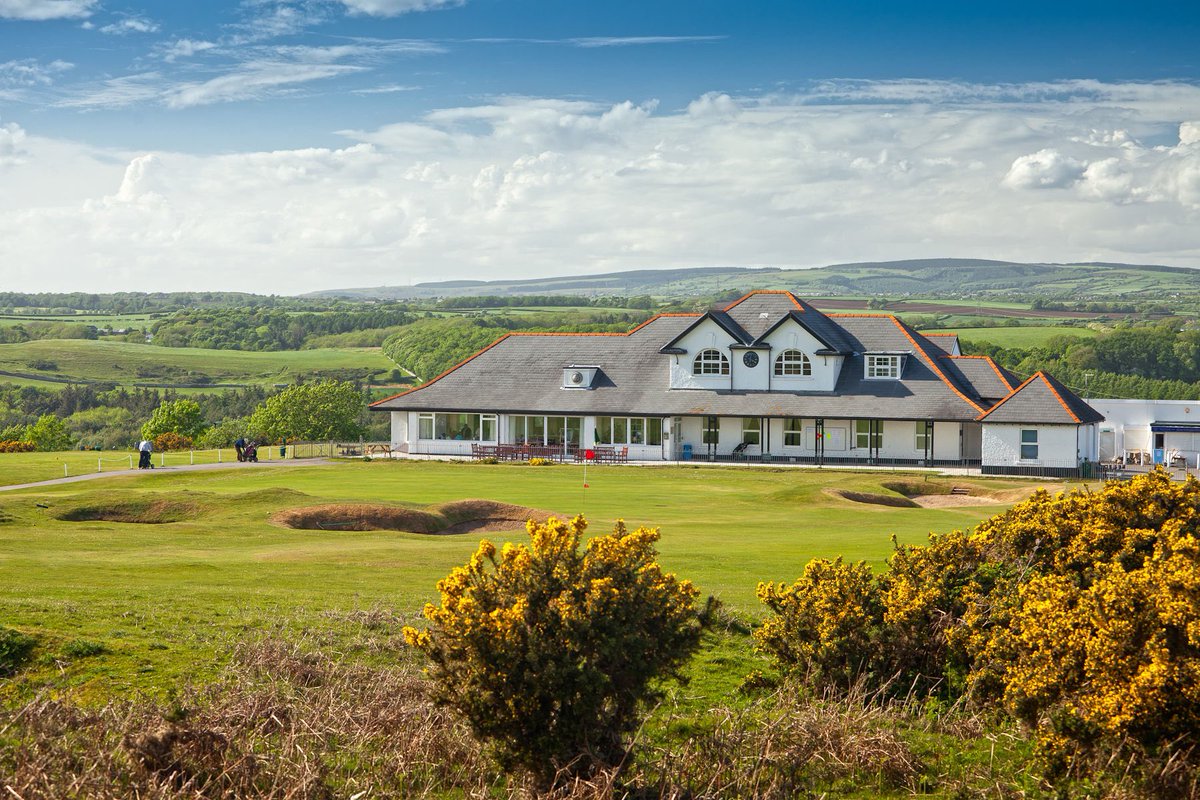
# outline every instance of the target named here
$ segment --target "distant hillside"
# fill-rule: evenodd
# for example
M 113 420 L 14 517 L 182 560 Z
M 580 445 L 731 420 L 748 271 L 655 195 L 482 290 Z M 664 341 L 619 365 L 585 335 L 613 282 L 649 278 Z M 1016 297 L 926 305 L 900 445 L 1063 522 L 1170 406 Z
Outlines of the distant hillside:
M 305 297 L 342 297 L 352 299 L 412 299 L 455 296 L 561 294 L 590 295 L 652 295 L 665 298 L 680 298 L 750 289 L 785 289 L 808 295 L 965 296 L 1016 295 L 1075 299 L 1150 298 L 1181 294 L 1200 294 L 1200 270 L 1180 267 L 1099 263 L 1063 264 L 1033 264 L 986 260 L 949 258 L 905 261 L 849 263 L 811 269 L 796 269 L 719 267 L 638 271 L 520 280 L 476 281 L 450 281 L 400 286 L 331 290 L 313 293 Z

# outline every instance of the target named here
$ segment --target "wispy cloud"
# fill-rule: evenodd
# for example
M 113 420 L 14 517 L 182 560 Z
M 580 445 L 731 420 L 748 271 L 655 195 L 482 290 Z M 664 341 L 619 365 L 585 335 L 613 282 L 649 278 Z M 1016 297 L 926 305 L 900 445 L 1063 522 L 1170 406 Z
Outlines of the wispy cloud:
M 420 90 L 421 86 L 400 85 L 393 84 L 352 90 L 353 94 L 367 95 L 386 94 L 416 91 Z
M 206 41 L 178 40 L 157 50 L 165 64 L 172 64 L 180 58 L 204 52 L 212 56 L 202 70 L 197 66 L 142 73 L 75 88 L 70 95 L 55 104 L 61 107 L 86 108 L 118 108 L 143 103 L 152 103 L 175 109 L 292 95 L 303 85 L 369 71 L 390 59 L 403 56 L 418 56 L 445 52 L 444 46 L 420 40 L 354 39 L 348 44 L 325 46 L 216 43 Z
M 695 36 L 636 36 L 614 37 L 588 37 L 574 38 L 567 40 L 570 44 L 585 48 L 616 47 L 717 41 L 728 37 L 718 35 L 699 35 Z
M 243 4 L 248 13 L 244 21 L 229 26 L 234 33 L 229 42 L 235 45 L 249 44 L 275 38 L 296 35 L 328 21 L 331 17 L 328 5 L 320 0 L 300 0 L 293 2 L 286 0 L 246 0 Z
M 154 71 L 106 79 L 99 84 L 81 88 L 54 103 L 56 107 L 88 109 L 107 109 L 128 107 L 139 103 L 158 99 L 162 94 L 162 74 Z
M 127 16 L 113 23 L 98 27 L 98 31 L 105 34 L 122 36 L 139 33 L 154 33 L 159 30 L 159 26 L 156 22 L 142 17 L 132 16 Z
M 189 58 L 199 53 L 211 50 L 219 46 L 215 42 L 204 40 L 178 39 L 166 45 L 161 46 L 156 50 L 165 62 L 172 63 L 181 58 Z
M 44 86 L 53 83 L 55 76 L 74 68 L 71 63 L 60 60 L 56 60 L 46 63 L 39 62 L 35 59 L 23 59 L 0 63 L 0 86 L 19 87 Z
M 76 19 L 89 17 L 98 5 L 98 0 L 0 0 L 0 19 L 9 19 L 33 21 L 41 21 L 59 19 Z
M 313 63 L 253 62 L 239 66 L 236 70 L 206 81 L 177 84 L 162 93 L 162 100 L 167 107 L 177 109 L 227 102 L 262 99 L 301 84 L 367 70 L 360 66 Z
M 367 15 L 381 17 L 393 17 L 409 13 L 445 9 L 464 5 L 467 0 L 339 0 L 351 15 Z

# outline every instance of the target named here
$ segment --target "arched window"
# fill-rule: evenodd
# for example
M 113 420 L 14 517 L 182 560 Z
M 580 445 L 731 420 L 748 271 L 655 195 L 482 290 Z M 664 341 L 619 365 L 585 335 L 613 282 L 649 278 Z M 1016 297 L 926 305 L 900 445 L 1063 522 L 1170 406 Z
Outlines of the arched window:
M 776 359 L 774 365 L 774 375 L 789 377 L 811 377 L 812 371 L 810 360 L 806 354 L 798 350 L 784 350 Z
M 696 357 L 693 364 L 693 375 L 730 375 L 730 362 L 720 351 L 713 349 L 707 349 L 699 353 Z

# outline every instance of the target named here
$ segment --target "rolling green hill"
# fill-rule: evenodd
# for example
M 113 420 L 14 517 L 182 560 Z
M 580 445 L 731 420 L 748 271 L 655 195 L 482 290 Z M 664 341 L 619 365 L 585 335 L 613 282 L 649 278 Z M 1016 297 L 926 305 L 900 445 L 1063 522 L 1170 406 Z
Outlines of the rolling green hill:
M 951 258 L 903 261 L 850 263 L 810 269 L 713 267 L 689 269 L 651 270 L 519 280 L 481 281 L 451 281 L 401 286 L 331 290 L 309 295 L 361 299 L 394 299 L 491 295 L 560 294 L 647 294 L 672 299 L 760 289 L 786 289 L 812 295 L 899 295 L 919 297 L 1044 296 L 1074 299 L 1157 298 L 1180 294 L 1200 294 L 1200 270 L 1181 267 L 1094 263 L 1066 264 L 1031 264 L 989 260 Z
M 46 386 L 71 382 L 113 382 L 127 386 L 207 386 L 290 383 L 299 377 L 361 378 L 388 375 L 395 366 L 378 348 L 331 348 L 296 351 L 260 352 L 190 348 L 171 348 L 104 340 L 38 340 L 16 344 L 0 344 L 0 381 Z

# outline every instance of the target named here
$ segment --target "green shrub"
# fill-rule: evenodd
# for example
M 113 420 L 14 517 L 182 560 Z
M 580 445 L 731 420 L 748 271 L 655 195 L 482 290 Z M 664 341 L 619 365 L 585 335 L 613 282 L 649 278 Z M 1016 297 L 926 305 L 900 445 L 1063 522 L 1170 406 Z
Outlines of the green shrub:
M 581 554 L 580 545 L 587 522 L 578 516 L 572 521 L 528 522 L 531 546 L 506 543 L 498 556 L 493 544 L 484 540 L 469 562 L 438 583 L 441 606 L 427 605 L 428 630 L 405 629 L 406 640 L 429 656 L 440 701 L 459 710 L 470 723 L 476 736 L 494 746 L 505 768 L 525 768 L 541 786 L 622 765 L 646 703 L 657 696 L 655 681 L 674 676 L 699 645 L 700 629 L 694 604 L 697 589 L 661 569 L 655 560 L 658 530 L 642 528 L 629 532 L 619 521 L 612 534 L 591 539 Z
M 74 441 L 63 420 L 52 414 L 43 414 L 35 423 L 26 427 L 22 438 L 33 443 L 39 452 L 59 451 L 71 449 Z
M 0 626 L 0 676 L 10 675 L 16 672 L 28 659 L 37 642 L 35 638 L 16 630 Z
M 74 660 L 92 657 L 103 654 L 107 652 L 107 647 L 101 643 L 88 640 L 78 639 L 67 643 L 62 650 L 62 654 L 68 658 Z

